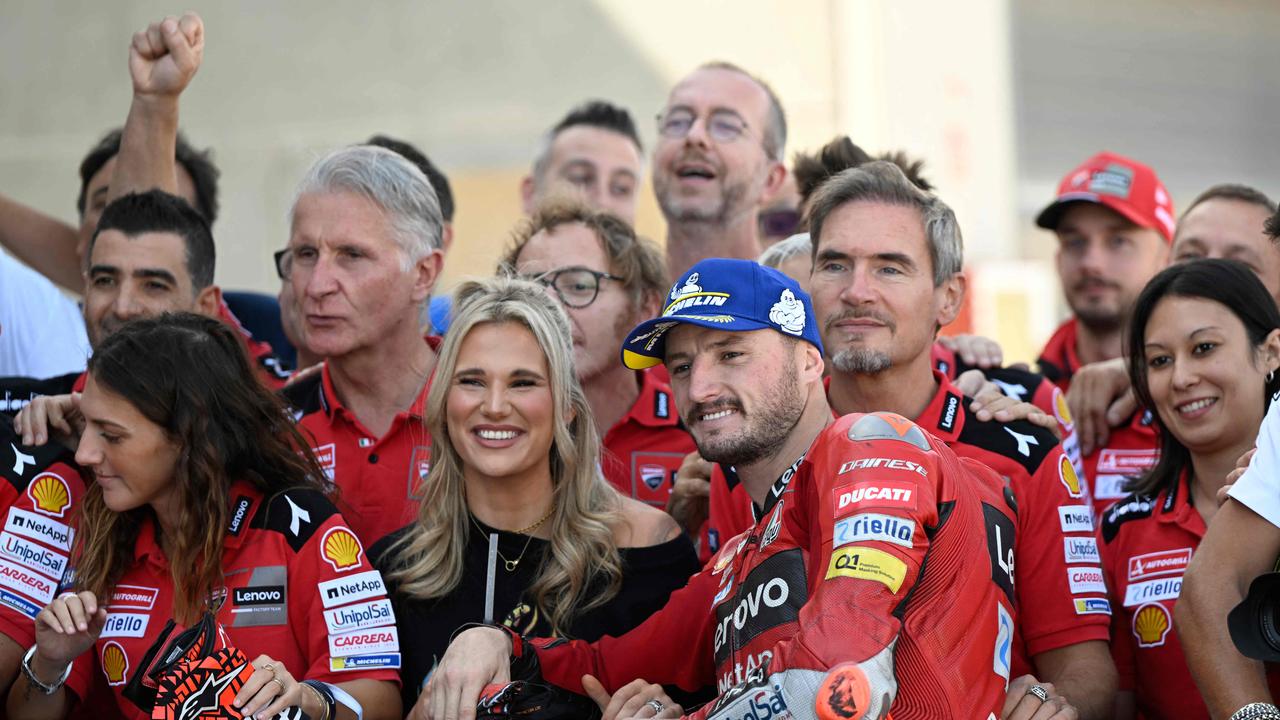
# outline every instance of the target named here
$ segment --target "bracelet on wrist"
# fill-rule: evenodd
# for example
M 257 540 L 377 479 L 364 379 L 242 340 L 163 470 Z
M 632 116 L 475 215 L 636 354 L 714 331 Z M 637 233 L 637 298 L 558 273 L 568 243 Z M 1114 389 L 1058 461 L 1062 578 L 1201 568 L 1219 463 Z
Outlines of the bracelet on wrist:
M 336 702 L 328 686 L 324 683 L 314 680 L 304 680 L 300 683 L 310 689 L 312 693 L 316 696 L 321 706 L 321 716 L 316 720 L 333 720 L 336 714 Z
M 1255 702 L 1243 706 L 1230 716 L 1229 720 L 1280 720 L 1280 708 L 1271 703 Z
M 38 645 L 33 645 L 24 655 L 21 662 L 21 670 L 31 684 L 45 695 L 52 695 L 58 691 L 66 681 L 70 674 L 73 664 L 68 663 L 58 679 L 51 684 L 46 683 L 36 676 L 32 668 L 31 663 Z

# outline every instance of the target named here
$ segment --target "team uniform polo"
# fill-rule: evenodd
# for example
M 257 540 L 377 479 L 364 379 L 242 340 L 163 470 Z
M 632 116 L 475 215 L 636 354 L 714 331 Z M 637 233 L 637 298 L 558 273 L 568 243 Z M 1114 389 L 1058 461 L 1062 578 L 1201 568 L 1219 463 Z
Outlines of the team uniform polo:
M 1187 666 L 1173 620 L 1174 607 L 1182 586 L 1183 575 L 1207 528 L 1192 503 L 1187 475 L 1184 471 L 1174 488 L 1163 490 L 1154 496 L 1130 494 L 1112 506 L 1103 516 L 1100 531 L 1103 566 L 1112 595 L 1114 614 L 1112 650 L 1119 674 L 1120 690 L 1135 692 L 1139 716 L 1149 719 L 1207 720 L 1210 716 Z M 1267 677 L 1273 697 L 1280 691 L 1280 671 L 1270 667 Z
M 365 557 L 364 549 L 331 502 L 316 490 L 291 490 L 268 499 L 248 483 L 240 482 L 231 488 L 232 513 L 224 543 L 222 565 L 226 587 L 216 616 L 222 630 L 218 644 L 238 647 L 250 660 L 263 653 L 282 663 L 297 680 L 314 679 L 337 684 L 363 678 L 398 682 L 399 652 L 398 638 L 382 578 Z M 172 614 L 173 592 L 169 563 L 158 545 L 154 521 L 148 516 L 140 528 L 131 564 L 105 600 L 108 619 L 93 649 L 76 660 L 66 686 L 82 698 L 98 673 L 104 677 L 125 717 L 149 718 L 121 694 L 129 679 L 146 669 L 138 666 Z
M 638 371 L 636 375 L 640 384 L 639 395 L 627 414 L 607 431 L 604 437 L 601 464 L 606 478 L 619 492 L 658 508 L 666 508 L 676 474 L 686 455 L 696 449 L 693 439 L 685 429 L 673 402 L 671 388 L 649 371 Z
M 1008 423 L 980 421 L 968 411 L 969 401 L 945 378 L 935 373 L 940 388 L 928 407 L 915 422 L 948 445 L 960 457 L 971 458 L 996 471 L 1009 483 L 1017 502 L 1018 534 L 1015 556 L 1016 597 L 1018 602 L 1017 633 L 1013 650 L 1014 676 L 1035 672 L 1030 659 L 1042 653 L 1091 640 L 1109 640 L 1110 614 L 1094 531 L 1093 513 L 1087 498 L 1087 489 L 1052 432 L 1023 420 Z
M 422 486 L 430 467 L 430 436 L 425 426 L 423 409 L 430 384 L 429 379 L 410 408 L 396 415 L 384 437 L 377 438 L 341 403 L 333 386 L 327 361 L 321 371 L 286 387 L 282 394 L 298 414 L 298 425 L 312 441 L 312 449 L 321 465 L 339 489 L 336 501 L 348 523 L 363 543 L 368 545 L 415 520 L 423 490 Z M 439 350 L 440 337 L 426 338 L 433 351 Z
M 5 482 L 0 483 L 0 501 L 5 507 L 4 527 L 0 534 L 0 631 L 25 649 L 35 643 L 33 618 L 53 599 L 65 575 L 75 534 L 72 524 L 84 491 L 84 483 L 75 465 L 72 453 L 56 443 L 29 447 L 21 445 L 21 438 L 12 430 L 12 417 L 0 413 L 0 474 Z
M 1078 475 L 1088 483 L 1090 477 L 1085 472 L 1080 444 L 1064 393 L 1064 389 L 1058 387 L 1044 375 L 1010 367 L 1003 367 L 983 369 L 968 365 L 951 350 L 939 343 L 935 343 L 932 350 L 933 368 L 953 381 L 961 374 L 969 370 L 978 369 L 988 381 L 998 386 L 1005 395 L 1020 401 L 1030 403 L 1057 421 L 1061 430 L 1061 443 L 1063 450 L 1074 465 Z
M 1091 482 L 1091 496 L 1096 513 L 1100 516 L 1109 506 L 1128 495 L 1127 484 L 1134 478 L 1141 475 L 1153 466 L 1158 458 L 1159 438 L 1153 423 L 1154 417 L 1150 412 L 1140 410 L 1123 425 L 1112 429 L 1105 446 L 1100 447 L 1084 458 L 1085 471 Z

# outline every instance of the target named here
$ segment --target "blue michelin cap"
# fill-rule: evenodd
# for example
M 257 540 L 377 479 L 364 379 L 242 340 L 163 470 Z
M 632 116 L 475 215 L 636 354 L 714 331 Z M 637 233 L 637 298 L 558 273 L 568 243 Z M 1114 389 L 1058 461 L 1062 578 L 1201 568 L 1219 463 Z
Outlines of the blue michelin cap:
M 666 335 L 670 329 L 682 323 L 729 331 L 747 331 L 770 329 L 809 342 L 821 352 L 822 347 L 810 298 L 793 279 L 776 270 L 748 260 L 712 258 L 696 263 L 672 287 L 661 315 L 640 324 L 627 336 L 622 349 L 622 361 L 626 367 L 638 370 L 655 366 L 664 362 Z

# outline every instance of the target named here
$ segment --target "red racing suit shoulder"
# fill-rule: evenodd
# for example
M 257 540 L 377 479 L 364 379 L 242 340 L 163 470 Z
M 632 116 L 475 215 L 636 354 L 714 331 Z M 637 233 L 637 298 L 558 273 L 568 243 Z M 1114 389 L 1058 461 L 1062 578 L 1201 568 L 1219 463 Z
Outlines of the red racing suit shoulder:
M 801 718 L 816 718 L 818 703 L 847 703 L 844 693 L 821 694 L 818 690 L 835 668 L 854 668 L 869 682 L 868 717 L 883 717 L 891 708 L 894 718 L 984 718 L 1000 710 L 1009 674 L 1013 627 L 1013 555 L 1016 517 L 1003 500 L 1000 480 L 989 470 L 963 461 L 909 420 L 883 413 L 842 417 L 818 436 L 804 457 L 780 476 L 769 492 L 758 524 L 729 544 L 660 611 L 631 633 L 593 643 L 532 640 L 524 657 L 544 679 L 578 692 L 583 673 L 595 674 L 611 691 L 638 677 L 693 689 L 714 679 L 720 696 L 693 717 L 742 718 L 767 708 Z

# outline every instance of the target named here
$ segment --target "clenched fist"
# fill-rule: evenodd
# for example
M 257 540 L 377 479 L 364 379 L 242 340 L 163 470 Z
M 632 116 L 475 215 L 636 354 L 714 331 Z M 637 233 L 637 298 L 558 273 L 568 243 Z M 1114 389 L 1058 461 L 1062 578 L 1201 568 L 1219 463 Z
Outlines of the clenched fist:
M 204 46 L 204 29 L 202 20 L 194 13 L 186 13 L 181 18 L 167 17 L 134 34 L 129 53 L 129 67 L 135 95 L 163 97 L 176 97 L 185 89 L 200 67 Z

